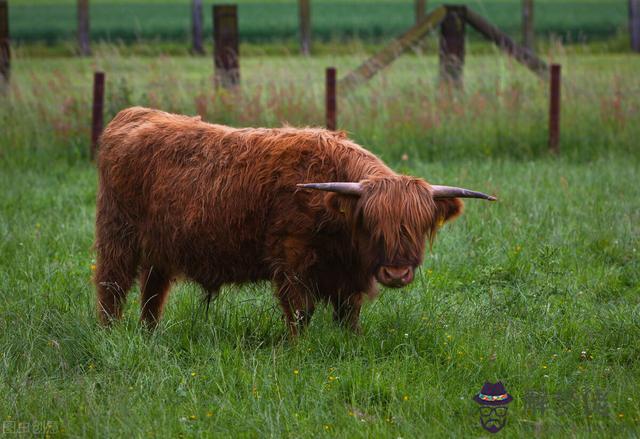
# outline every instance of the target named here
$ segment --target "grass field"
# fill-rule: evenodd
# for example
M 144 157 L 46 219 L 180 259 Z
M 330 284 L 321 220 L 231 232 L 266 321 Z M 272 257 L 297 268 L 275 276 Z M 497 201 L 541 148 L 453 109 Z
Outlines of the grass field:
M 106 118 L 111 118 L 121 109 L 135 104 L 201 115 L 207 120 L 239 126 L 312 125 L 324 125 L 324 68 L 334 64 L 340 77 L 366 59 L 366 55 L 302 59 L 294 57 L 251 57 L 241 63 L 241 75 L 244 86 L 239 95 L 212 91 L 212 60 L 193 57 L 158 57 L 150 59 L 120 56 L 116 46 L 101 47 L 94 59 L 17 59 L 13 71 L 13 99 L 0 110 L 0 116 L 9 121 L 19 117 L 39 128 L 35 130 L 25 129 L 24 124 L 6 123 L 5 133 L 9 147 L 23 152 L 6 157 L 11 160 L 48 160 L 53 156 L 71 159 L 86 159 L 92 90 L 92 74 L 95 69 L 106 71 Z M 368 84 L 339 101 L 339 126 L 349 131 L 353 137 L 392 163 L 399 163 L 406 153 L 411 161 L 499 158 L 529 159 L 545 156 L 547 148 L 548 85 L 508 58 L 494 55 L 468 56 L 465 74 L 465 93 L 445 93 L 437 85 L 438 59 L 432 56 L 413 56 L 402 58 Z M 640 80 L 636 74 L 640 60 L 622 55 L 592 56 L 566 56 L 560 46 L 543 57 L 563 64 L 564 77 L 561 148 L 565 156 L 578 161 L 586 161 L 613 155 L 638 156 L 636 140 L 640 135 L 640 111 L 636 97 L 640 86 Z
M 142 40 L 187 41 L 190 37 L 190 6 L 187 0 L 141 1 L 131 2 L 102 0 L 91 2 L 91 36 L 97 40 L 132 42 Z M 361 1 L 354 2 L 322 0 L 313 0 L 313 36 L 316 41 L 342 40 L 356 38 L 363 41 L 376 42 L 394 37 L 408 28 L 414 21 L 413 0 Z M 553 36 L 566 42 L 582 42 L 609 39 L 624 31 L 627 25 L 627 4 L 621 0 L 567 0 L 551 1 L 535 1 L 536 30 L 544 42 Z M 11 2 L 10 15 L 12 38 L 19 43 L 43 41 L 50 43 L 73 41 L 76 24 L 76 6 L 74 1 L 23 1 Z M 296 1 L 271 1 L 266 2 L 239 1 L 239 24 L 242 42 L 284 41 L 296 38 L 298 27 Z M 517 39 L 521 36 L 520 0 L 472 0 L 466 3 Z M 211 35 L 211 3 L 205 3 L 205 35 Z M 444 2 L 428 0 L 430 9 Z
M 118 436 L 370 437 L 481 436 L 474 396 L 485 381 L 502 380 L 514 398 L 503 434 L 510 436 L 635 436 L 640 418 L 640 313 L 638 176 L 640 123 L 638 59 L 623 56 L 575 57 L 551 53 L 564 67 L 562 154 L 558 159 L 546 155 L 546 86 L 521 68 L 496 55 L 469 58 L 465 93 L 445 95 L 435 86 L 436 58 L 408 57 L 352 96 L 339 102 L 339 124 L 398 169 L 437 182 L 463 185 L 499 195 L 499 203 L 468 202 L 464 216 L 443 228 L 414 283 L 403 290 L 388 290 L 363 310 L 363 336 L 356 337 L 334 326 L 328 310 L 317 313 L 307 333 L 291 342 L 268 284 L 228 287 L 206 317 L 197 287 L 184 283 L 173 291 L 160 329 L 151 336 L 137 327 L 137 292 L 131 293 L 124 321 L 109 331 L 96 325 L 92 280 L 96 170 L 86 160 L 91 72 L 97 67 L 107 71 L 108 115 L 127 105 L 145 104 L 237 125 L 321 124 L 323 66 L 334 64 L 343 73 L 362 58 L 252 58 L 242 64 L 243 90 L 240 96 L 211 92 L 209 60 L 189 58 L 132 58 L 119 56 L 116 48 L 102 47 L 95 60 L 16 60 L 9 98 L 0 102 L 0 391 L 0 410 L 4 431 L 49 429 L 54 436 Z

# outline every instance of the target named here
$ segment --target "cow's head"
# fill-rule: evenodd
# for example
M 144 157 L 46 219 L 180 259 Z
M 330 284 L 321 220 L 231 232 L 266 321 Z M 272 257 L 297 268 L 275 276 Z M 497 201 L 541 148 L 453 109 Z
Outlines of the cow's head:
M 492 196 L 456 187 L 430 185 L 422 179 L 406 176 L 391 176 L 366 179 L 359 182 L 311 183 L 297 185 L 303 188 L 333 192 L 325 198 L 328 207 L 338 215 L 344 215 L 353 228 L 353 235 L 365 264 L 380 283 L 390 287 L 402 287 L 413 281 L 415 269 L 421 265 L 425 249 L 426 240 L 432 241 L 439 226 L 461 214 L 463 204 L 460 198 L 480 198 L 490 200 L 496 200 Z

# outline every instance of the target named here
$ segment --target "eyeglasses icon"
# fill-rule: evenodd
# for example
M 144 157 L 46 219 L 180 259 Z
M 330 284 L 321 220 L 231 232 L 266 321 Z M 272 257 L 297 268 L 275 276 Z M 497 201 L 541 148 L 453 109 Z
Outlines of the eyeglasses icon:
M 496 416 L 502 417 L 506 415 L 507 413 L 507 407 L 497 406 L 499 407 L 493 407 L 483 406 L 485 407 L 480 407 L 480 411 L 483 417 L 484 416 L 490 416 L 493 414 L 498 415 Z

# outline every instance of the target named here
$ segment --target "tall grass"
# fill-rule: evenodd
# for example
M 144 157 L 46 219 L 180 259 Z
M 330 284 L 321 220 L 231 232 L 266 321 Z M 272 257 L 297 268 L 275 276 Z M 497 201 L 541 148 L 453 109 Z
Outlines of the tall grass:
M 336 65 L 340 76 L 356 66 L 366 56 L 304 59 L 294 58 L 244 58 L 241 65 L 242 87 L 236 92 L 213 89 L 211 60 L 184 57 L 134 58 L 120 56 L 116 46 L 104 46 L 95 60 L 43 60 L 17 59 L 6 103 L 0 107 L 0 118 L 4 123 L 4 152 L 10 156 L 27 158 L 40 151 L 70 157 L 86 158 L 90 121 L 92 71 L 99 69 L 106 72 L 106 123 L 120 110 L 133 105 L 143 105 L 178 113 L 199 114 L 207 121 L 238 126 L 280 126 L 284 123 L 299 126 L 324 124 L 324 66 Z M 369 83 L 349 95 L 339 95 L 338 124 L 364 145 L 395 163 L 402 158 L 437 160 L 497 157 L 528 159 L 547 155 L 548 84 L 509 59 L 497 54 L 467 57 L 464 91 L 447 90 L 440 87 L 437 80 L 437 58 L 430 56 L 413 56 L 401 59 Z M 622 56 L 565 56 L 559 48 L 549 56 L 563 64 L 561 131 L 561 154 L 574 160 L 589 160 L 614 154 L 622 154 L 635 159 L 639 156 L 636 140 L 640 134 L 640 109 L 636 98 L 640 85 L 640 79 L 632 73 L 638 66 L 638 60 Z

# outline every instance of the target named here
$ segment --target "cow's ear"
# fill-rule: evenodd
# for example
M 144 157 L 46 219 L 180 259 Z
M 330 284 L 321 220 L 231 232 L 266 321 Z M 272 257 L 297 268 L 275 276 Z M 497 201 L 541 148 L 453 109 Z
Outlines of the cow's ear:
M 350 216 L 353 212 L 356 206 L 358 198 L 357 196 L 340 194 L 338 193 L 327 193 L 325 197 L 325 204 L 328 210 L 332 212 L 333 214 L 343 216 Z
M 461 199 L 457 198 L 448 198 L 444 199 L 438 199 L 434 200 L 436 207 L 436 219 L 439 225 L 445 222 L 453 220 L 461 214 L 463 210 L 464 205 Z

